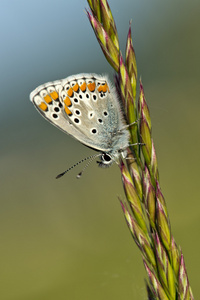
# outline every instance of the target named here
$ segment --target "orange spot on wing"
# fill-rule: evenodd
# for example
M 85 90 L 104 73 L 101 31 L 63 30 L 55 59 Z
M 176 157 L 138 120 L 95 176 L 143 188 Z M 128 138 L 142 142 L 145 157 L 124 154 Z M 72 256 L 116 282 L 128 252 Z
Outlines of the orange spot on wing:
M 47 104 L 43 102 L 40 102 L 42 103 L 38 105 L 41 110 L 46 111 L 48 110 Z
M 47 94 L 44 98 L 44 99 L 47 104 L 51 104 L 52 102 L 52 98 L 48 95 Z
M 80 87 L 81 91 L 83 91 L 83 93 L 86 89 L 86 83 L 84 82 Z
M 73 96 L 73 89 L 71 87 L 68 91 L 68 96 L 71 97 Z
M 67 115 L 72 115 L 72 113 L 66 105 L 64 108 Z
M 78 83 L 76 83 L 73 87 L 73 89 L 76 93 L 78 91 L 79 87 Z
M 100 92 L 103 91 L 103 86 L 101 84 L 98 88 L 99 93 Z
M 95 83 L 95 82 L 91 83 L 90 83 L 86 86 L 88 86 L 89 91 L 93 92 L 94 91 L 96 86 Z
M 70 99 L 68 98 L 70 97 L 66 97 L 64 100 L 64 102 L 66 105 L 67 106 L 71 106 L 72 104 Z
M 101 91 L 105 93 L 105 92 L 109 91 L 109 87 L 108 87 L 107 83 L 104 84 L 99 86 L 98 91 L 101 92 Z
M 50 95 L 54 101 L 55 100 L 59 98 L 59 97 L 58 93 L 56 91 L 52 91 L 54 92 L 50 93 Z

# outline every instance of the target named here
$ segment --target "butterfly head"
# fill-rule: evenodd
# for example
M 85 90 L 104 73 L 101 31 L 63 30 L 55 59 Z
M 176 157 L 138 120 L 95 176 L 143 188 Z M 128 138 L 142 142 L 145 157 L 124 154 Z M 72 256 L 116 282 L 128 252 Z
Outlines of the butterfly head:
M 108 167 L 112 165 L 112 163 L 114 163 L 118 164 L 119 162 L 120 157 L 125 158 L 127 155 L 127 151 L 123 149 L 124 150 L 119 150 L 107 152 L 103 152 L 100 157 L 100 161 L 97 161 L 98 165 L 101 167 Z

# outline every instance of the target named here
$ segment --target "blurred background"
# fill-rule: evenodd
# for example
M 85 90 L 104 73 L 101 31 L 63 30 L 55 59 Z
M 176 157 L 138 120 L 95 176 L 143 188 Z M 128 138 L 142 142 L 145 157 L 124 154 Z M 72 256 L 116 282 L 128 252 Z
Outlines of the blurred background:
M 0 176 L 1 195 L 0 200 L 0 298 L 5 300 L 102 299 L 146 299 L 144 279 L 146 277 L 140 253 L 133 241 L 124 219 L 117 197 L 124 197 L 119 170 L 115 165 L 108 169 L 99 169 L 94 162 L 79 180 L 75 179 L 82 166 L 76 168 L 59 180 L 55 180 L 56 175 L 93 152 L 54 127 L 40 116 L 29 100 L 29 93 L 40 84 L 83 72 L 93 72 L 99 74 L 108 74 L 113 81 L 113 71 L 105 59 L 97 42 L 84 10 L 87 6 L 87 2 L 78 0 L 24 0 L 12 1 L 1 0 L 0 31 L 1 35 L 0 60 L 1 103 L 0 116 L 1 143 L 0 152 L 1 171 Z M 150 108 L 162 190 L 166 200 L 170 216 L 173 235 L 183 251 L 190 282 L 195 298 L 200 299 L 199 281 L 200 213 L 199 189 L 200 115 L 199 83 L 200 77 L 200 1 L 181 1 L 109 0 L 118 30 L 121 48 L 124 52 L 130 19 L 132 19 L 132 33 L 138 68 L 138 74 L 142 77 L 147 101 Z

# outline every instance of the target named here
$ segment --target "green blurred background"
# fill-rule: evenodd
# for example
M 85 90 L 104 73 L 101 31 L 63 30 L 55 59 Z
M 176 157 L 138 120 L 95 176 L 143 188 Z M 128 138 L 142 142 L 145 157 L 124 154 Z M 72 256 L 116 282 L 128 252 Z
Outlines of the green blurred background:
M 1 5 L 0 31 L 1 35 L 0 57 L 1 63 L 1 96 L 0 123 L 1 137 L 0 158 L 1 164 L 0 245 L 0 298 L 4 300 L 103 299 L 146 299 L 146 294 L 144 280 L 145 274 L 141 256 L 129 233 L 117 197 L 124 197 L 119 171 L 117 165 L 105 170 L 97 167 L 95 162 L 89 167 L 80 180 L 75 179 L 82 166 L 78 167 L 59 180 L 55 180 L 55 176 L 76 162 L 93 152 L 54 127 L 40 116 L 29 100 L 29 93 L 37 86 L 45 82 L 63 78 L 73 74 L 84 72 L 106 73 L 113 79 L 113 71 L 106 61 L 96 40 L 84 10 L 87 5 L 87 1 L 73 0 L 28 0 L 10 1 L 2 0 Z M 146 96 L 150 109 L 153 127 L 153 135 L 157 152 L 162 191 L 167 202 L 173 233 L 184 254 L 190 282 L 196 299 L 200 298 L 199 282 L 200 212 L 199 189 L 200 115 L 199 87 L 200 71 L 200 1 L 180 1 L 109 0 L 118 29 L 121 49 L 125 49 L 126 38 L 130 19 L 132 19 L 132 30 L 139 74 L 142 78 Z

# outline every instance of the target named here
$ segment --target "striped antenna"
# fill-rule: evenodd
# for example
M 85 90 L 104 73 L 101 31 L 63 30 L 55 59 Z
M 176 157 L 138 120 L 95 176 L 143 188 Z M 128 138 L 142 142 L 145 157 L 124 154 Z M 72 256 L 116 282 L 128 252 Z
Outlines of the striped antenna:
M 69 171 L 78 165 L 89 159 L 89 161 L 83 169 L 77 176 L 77 178 L 80 178 L 83 172 L 95 158 L 102 155 L 103 154 L 94 154 L 96 155 L 92 155 L 85 158 L 81 160 L 69 168 L 65 171 L 56 176 L 56 180 L 57 179 L 61 177 L 67 173 Z
M 82 174 L 84 171 L 90 164 L 94 159 L 102 155 L 102 153 L 100 154 L 93 155 L 86 165 L 84 167 L 80 173 L 76 176 L 78 180 L 82 175 Z

